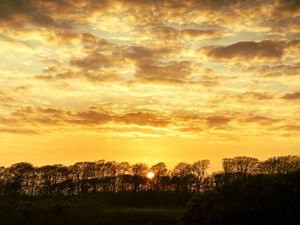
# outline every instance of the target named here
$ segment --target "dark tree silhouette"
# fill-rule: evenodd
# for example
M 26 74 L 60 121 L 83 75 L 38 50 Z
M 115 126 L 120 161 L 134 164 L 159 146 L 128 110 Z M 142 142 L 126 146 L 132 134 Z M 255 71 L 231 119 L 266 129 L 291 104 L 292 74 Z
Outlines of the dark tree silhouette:
M 146 184 L 146 180 L 145 178 L 148 168 L 148 167 L 146 164 L 142 163 L 137 163 L 132 166 L 132 177 L 133 191 L 136 192 L 140 190 L 140 186 Z
M 118 163 L 114 161 L 79 162 L 70 166 L 56 165 L 49 165 L 38 167 L 26 162 L 16 163 L 9 167 L 0 167 L 0 217 L 1 225 L 22 224 L 74 224 L 83 224 L 87 221 L 91 224 L 110 224 L 112 217 L 105 222 L 104 218 L 108 213 L 101 213 L 108 207 L 118 207 L 122 206 L 139 208 L 140 207 L 182 207 L 193 196 L 187 205 L 187 210 L 185 215 L 179 223 L 183 225 L 233 225 L 252 225 L 283 224 L 296 225 L 300 219 L 300 156 L 280 156 L 261 161 L 254 158 L 243 156 L 223 159 L 223 165 L 224 171 L 208 174 L 207 170 L 209 165 L 209 160 L 200 160 L 191 164 L 182 162 L 177 164 L 173 170 L 168 170 L 165 163 L 161 162 L 149 167 L 143 163 L 138 163 L 131 165 L 127 162 Z M 155 175 L 154 179 L 149 179 L 146 175 L 151 170 Z M 161 224 L 175 224 L 174 220 L 169 220 L 173 222 Z M 114 224 L 124 224 L 122 220 Z M 114 219 L 119 217 L 114 215 Z
M 196 190 L 199 192 L 203 186 L 204 189 L 204 176 L 206 175 L 206 171 L 208 168 L 209 164 L 209 160 L 200 160 L 202 161 L 197 161 L 193 164 L 191 168 L 192 170 L 192 174 L 193 174 L 195 178 L 195 182 Z
M 162 162 L 161 162 L 152 166 L 150 170 L 155 174 L 153 182 L 154 183 L 154 187 L 156 191 L 160 191 L 161 190 L 161 186 L 162 178 L 167 175 L 168 170 L 166 164 Z

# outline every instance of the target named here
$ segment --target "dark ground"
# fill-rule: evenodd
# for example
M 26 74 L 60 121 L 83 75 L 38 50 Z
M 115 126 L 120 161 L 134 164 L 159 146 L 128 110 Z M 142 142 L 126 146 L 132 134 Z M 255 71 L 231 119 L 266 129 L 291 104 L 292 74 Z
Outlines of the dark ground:
M 18 197 L 1 199 L 0 206 L 0 225 L 76 225 L 83 225 L 87 224 L 92 225 L 175 225 L 184 213 L 184 208 L 185 204 L 183 199 L 178 197 L 172 201 L 167 200 L 173 196 L 166 195 L 154 193 L 152 196 L 147 193 L 134 193 L 131 197 L 126 193 L 113 195 L 110 192 L 107 196 L 103 193 L 98 195 L 94 195 L 76 196 L 72 198 L 22 198 Z M 152 200 L 147 202 L 147 198 Z

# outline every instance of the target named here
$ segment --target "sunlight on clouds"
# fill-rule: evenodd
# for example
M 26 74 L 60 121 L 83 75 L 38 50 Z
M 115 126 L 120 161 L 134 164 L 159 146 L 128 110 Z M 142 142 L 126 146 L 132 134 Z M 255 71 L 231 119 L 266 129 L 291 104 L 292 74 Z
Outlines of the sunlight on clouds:
M 279 154 L 297 154 L 300 128 L 299 117 L 300 110 L 299 103 L 300 77 L 299 3 L 275 0 L 265 2 L 253 1 L 197 1 L 132 1 L 118 0 L 112 4 L 106 1 L 68 1 L 67 5 L 59 1 L 51 2 L 33 0 L 20 5 L 17 11 L 10 2 L 0 4 L 0 52 L 2 60 L 0 66 L 0 165 L 27 160 L 37 164 L 56 163 L 70 163 L 83 159 L 93 161 L 97 159 L 155 162 L 164 161 L 172 165 L 179 161 L 200 158 L 210 158 L 215 162 L 222 157 L 247 154 L 262 158 Z

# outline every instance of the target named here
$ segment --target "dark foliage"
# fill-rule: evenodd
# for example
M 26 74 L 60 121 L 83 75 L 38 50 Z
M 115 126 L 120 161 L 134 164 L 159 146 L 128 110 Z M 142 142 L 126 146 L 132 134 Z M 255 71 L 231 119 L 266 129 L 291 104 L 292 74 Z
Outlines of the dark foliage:
M 0 225 L 7 225 L 48 225 L 72 225 L 82 224 L 99 225 L 112 225 L 116 224 L 129 225 L 151 224 L 164 225 L 177 224 L 177 218 L 183 214 L 182 208 L 188 203 L 186 212 L 180 221 L 180 225 L 277 225 L 281 224 L 296 225 L 300 219 L 300 182 L 300 156 L 285 156 L 272 158 L 261 162 L 255 158 L 245 157 L 237 157 L 223 160 L 224 172 L 209 174 L 205 173 L 209 164 L 208 160 L 197 161 L 193 164 L 183 163 L 178 163 L 172 171 L 167 170 L 166 165 L 162 162 L 150 167 L 142 163 L 131 165 L 125 161 L 121 163 L 100 161 L 92 162 L 80 162 L 70 166 L 52 165 L 37 167 L 25 162 L 17 163 L 7 168 L 0 166 Z M 146 174 L 150 171 L 156 175 L 153 179 L 148 179 Z
M 176 197 L 174 193 L 154 193 L 141 192 L 137 193 L 100 193 L 96 195 L 84 195 L 71 197 L 55 198 L 33 197 L 1 199 L 0 204 L 0 225 L 78 225 L 86 224 L 93 225 L 119 225 L 117 224 L 130 225 L 150 224 L 171 225 L 176 224 L 178 218 L 183 212 L 182 207 L 187 200 L 188 196 L 184 199 Z
M 225 182 L 218 189 L 196 194 L 188 203 L 187 210 L 181 221 L 181 225 L 286 225 L 284 224 L 293 225 L 299 224 L 300 218 L 300 172 L 294 172 L 296 173 L 269 175 L 261 174 L 255 175 L 239 176 L 235 174 L 220 174 Z

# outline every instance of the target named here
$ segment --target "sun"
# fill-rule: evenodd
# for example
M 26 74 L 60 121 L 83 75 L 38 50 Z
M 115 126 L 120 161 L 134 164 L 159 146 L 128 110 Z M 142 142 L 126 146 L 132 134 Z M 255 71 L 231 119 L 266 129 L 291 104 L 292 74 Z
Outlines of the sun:
M 147 178 L 152 179 L 154 178 L 155 174 L 152 172 L 148 172 L 147 174 Z

